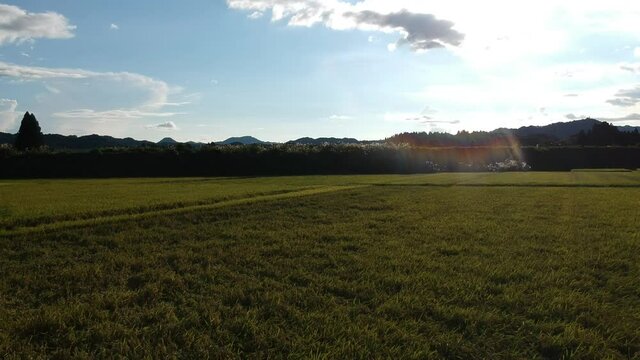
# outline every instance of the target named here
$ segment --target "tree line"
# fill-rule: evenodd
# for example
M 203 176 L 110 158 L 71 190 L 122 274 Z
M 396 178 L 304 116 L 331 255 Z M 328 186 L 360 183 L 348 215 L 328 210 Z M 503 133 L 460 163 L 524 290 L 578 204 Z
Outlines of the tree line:
M 51 151 L 42 147 L 40 127 L 32 114 L 27 113 L 16 137 L 15 147 L 0 147 L 0 178 L 57 177 L 234 176 L 298 175 L 319 174 L 376 174 L 393 173 L 398 174 L 425 173 L 441 171 L 501 171 L 518 170 L 563 171 L 579 168 L 640 168 L 640 146 L 519 146 L 506 137 L 491 140 L 489 146 L 481 146 L 490 138 L 485 134 L 475 137 L 471 132 L 459 136 L 474 146 L 445 146 L 429 147 L 390 142 L 380 144 L 320 145 L 279 144 L 243 145 L 219 145 L 211 144 L 196 148 L 183 143 L 167 148 L 152 147 L 95 149 L 89 152 Z M 607 131 L 615 142 L 618 134 L 603 126 L 579 136 L 588 144 L 590 138 L 601 131 Z M 438 144 L 448 144 L 444 139 L 455 139 L 456 135 L 446 134 Z
M 501 129 L 488 132 L 483 131 L 469 132 L 464 130 L 454 134 L 435 132 L 407 132 L 395 135 L 385 141 L 394 144 L 407 144 L 418 147 L 446 147 L 489 146 L 511 146 L 516 143 L 522 146 L 572 146 L 576 145 L 583 146 L 640 146 L 640 133 L 637 129 L 628 132 L 622 131 L 616 126 L 606 122 L 594 121 L 592 128 L 586 131 L 582 129 L 574 135 L 564 138 L 542 133 L 525 133 L 524 131 Z
M 546 148 L 526 147 L 518 149 L 507 147 L 441 148 L 414 148 L 406 146 L 382 145 L 246 145 L 242 146 L 206 146 L 196 150 L 187 146 L 172 148 L 105 149 L 88 152 L 59 152 L 37 151 L 19 152 L 5 148 L 0 151 L 0 177 L 7 178 L 51 177 L 104 177 L 243 176 L 333 174 L 398 174 L 425 173 L 441 171 L 493 171 L 508 170 L 565 171 L 578 168 L 640 168 L 640 147 L 550 147 Z

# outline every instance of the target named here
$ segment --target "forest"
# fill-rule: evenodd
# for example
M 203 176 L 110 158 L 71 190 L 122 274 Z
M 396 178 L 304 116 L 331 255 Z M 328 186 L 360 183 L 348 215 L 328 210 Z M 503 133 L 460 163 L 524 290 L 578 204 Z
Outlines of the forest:
M 244 145 L 201 144 L 197 146 L 186 143 L 177 143 L 165 146 L 148 142 L 136 147 L 97 147 L 87 151 L 59 149 L 48 147 L 34 114 L 26 113 L 13 145 L 0 146 L 0 178 L 59 177 L 121 177 L 176 176 L 246 176 L 360 174 L 400 174 L 473 171 L 564 171 L 587 168 L 615 168 L 640 169 L 640 135 L 637 131 L 622 131 L 610 124 L 593 120 L 591 129 L 561 139 L 556 136 L 532 133 L 525 128 L 510 132 L 498 130 L 492 132 L 424 133 L 402 133 L 379 142 L 344 144 L 302 144 L 290 142 L 283 144 L 267 143 Z

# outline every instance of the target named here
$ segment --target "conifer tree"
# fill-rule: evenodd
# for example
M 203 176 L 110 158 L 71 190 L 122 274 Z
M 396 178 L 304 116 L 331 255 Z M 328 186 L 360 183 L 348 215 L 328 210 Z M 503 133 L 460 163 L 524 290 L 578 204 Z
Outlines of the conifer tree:
M 17 133 L 14 145 L 16 149 L 23 151 L 29 149 L 36 149 L 42 147 L 44 144 L 44 140 L 42 132 L 36 117 L 32 113 L 26 112 L 21 123 L 18 133 Z

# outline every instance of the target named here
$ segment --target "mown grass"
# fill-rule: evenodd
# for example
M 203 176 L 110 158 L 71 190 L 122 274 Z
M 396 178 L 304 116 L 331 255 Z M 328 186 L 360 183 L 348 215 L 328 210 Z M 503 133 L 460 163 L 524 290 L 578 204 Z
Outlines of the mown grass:
M 625 173 L 612 174 L 559 174 L 446 174 L 392 178 L 292 178 L 303 187 L 337 186 L 332 192 L 191 211 L 10 236 L 0 237 L 0 353 L 6 358 L 110 358 L 121 355 L 133 358 L 263 358 L 268 357 L 319 358 L 640 358 L 640 190 Z M 343 190 L 337 184 L 388 184 Z M 288 185 L 281 178 L 245 180 L 273 182 Z

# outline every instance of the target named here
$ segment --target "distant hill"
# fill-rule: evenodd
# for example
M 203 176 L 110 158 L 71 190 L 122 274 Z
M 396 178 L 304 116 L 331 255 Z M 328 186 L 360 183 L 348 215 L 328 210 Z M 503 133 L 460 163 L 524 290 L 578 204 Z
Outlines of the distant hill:
M 189 141 L 185 143 L 185 144 L 195 147 L 200 147 L 206 145 L 205 143 L 199 142 Z
M 132 138 L 116 138 L 109 136 L 91 135 L 83 136 L 51 134 L 44 134 L 44 142 L 48 147 L 58 149 L 83 150 L 89 150 L 99 148 L 113 147 L 130 148 L 155 145 L 153 142 L 136 140 Z M 0 144 L 12 144 L 15 138 L 14 134 L 0 133 Z
M 80 150 L 88 150 L 100 148 L 130 148 L 145 147 L 162 146 L 166 147 L 180 144 L 181 143 L 169 137 L 164 138 L 156 143 L 144 140 L 138 140 L 131 138 L 116 138 L 109 136 L 94 135 L 80 136 L 70 135 L 68 136 L 56 134 L 45 134 L 44 139 L 45 145 L 51 148 L 57 149 Z M 15 138 L 15 134 L 4 133 L 0 132 L 0 144 L 13 144 Z M 201 147 L 203 143 L 190 141 L 185 144 L 195 147 Z
M 575 138 L 581 131 L 588 132 L 597 124 L 603 123 L 595 119 L 587 119 L 555 123 L 543 126 L 527 126 L 514 129 L 501 128 L 488 132 L 462 132 L 458 134 L 436 133 L 405 133 L 395 135 L 385 140 L 377 141 L 360 141 L 354 138 L 343 138 L 327 137 L 315 138 L 305 137 L 286 142 L 288 144 L 317 145 L 367 144 L 385 142 L 419 144 L 423 146 L 472 146 L 486 144 L 497 144 L 494 140 L 505 142 L 510 137 L 515 136 L 521 145 L 556 144 L 560 145 L 574 142 Z M 167 147 L 182 144 L 190 145 L 195 148 L 205 145 L 204 143 L 190 141 L 185 143 L 181 143 L 169 137 L 164 138 L 156 143 L 130 138 L 116 138 L 109 136 L 91 135 L 83 136 L 51 134 L 45 134 L 44 139 L 45 145 L 53 149 L 86 150 L 101 148 L 128 148 L 162 146 Z M 270 144 L 249 135 L 240 137 L 231 137 L 216 144 L 222 145 L 235 145 Z M 14 134 L 0 132 L 0 144 L 13 144 L 15 138 Z M 640 131 L 640 127 L 626 126 L 617 126 L 618 131 L 629 132 Z
M 640 144 L 640 135 L 632 133 L 637 129 L 633 127 L 620 127 L 593 119 L 587 119 L 549 124 L 544 126 L 530 126 L 513 129 L 500 128 L 489 132 L 481 131 L 468 132 L 463 130 L 456 134 L 432 132 L 418 132 L 397 134 L 386 139 L 387 142 L 397 144 L 409 144 L 414 146 L 435 147 L 480 146 L 512 146 L 514 141 L 523 146 L 549 145 L 553 146 L 574 145 L 592 145 L 596 146 L 611 145 L 631 145 Z
M 169 146 L 178 144 L 179 143 L 175 140 L 169 137 L 166 137 L 157 142 L 158 145 L 165 146 Z
M 508 131 L 520 138 L 525 138 L 535 136 L 540 136 L 540 135 L 559 140 L 565 140 L 577 134 L 581 131 L 589 131 L 596 124 L 601 121 L 596 120 L 587 118 L 587 119 L 564 122 L 559 122 L 542 126 L 526 126 L 516 129 L 498 129 L 494 131 Z
M 164 147 L 168 147 L 175 146 L 181 144 L 185 144 L 195 148 L 198 148 L 206 144 L 203 143 L 190 141 L 185 143 L 183 143 L 179 142 L 170 137 L 166 137 L 155 143 L 158 145 Z
M 148 141 L 141 141 L 130 138 L 115 138 L 110 136 L 90 135 L 77 137 L 73 135 L 69 136 L 54 134 L 46 134 L 44 137 L 44 141 L 46 145 L 52 148 L 63 149 L 68 149 L 87 150 L 99 148 L 116 147 L 133 148 L 137 147 L 153 145 L 153 143 Z
M 548 144 L 553 143 L 564 143 L 571 140 L 571 138 L 577 136 L 581 131 L 588 132 L 597 124 L 604 123 L 598 120 L 590 118 L 566 122 L 559 122 L 541 126 L 528 126 L 515 129 L 498 129 L 491 132 L 500 134 L 504 133 L 516 135 L 522 145 Z M 618 131 L 628 132 L 632 132 L 640 128 L 629 126 L 618 126 Z
M 626 126 L 618 126 L 619 131 L 630 132 L 636 131 L 636 130 L 640 132 L 640 127 Z
M 315 145 L 334 144 L 357 144 L 361 142 L 356 139 L 352 138 L 340 138 L 328 137 L 316 138 L 305 137 L 287 142 L 287 144 Z
M 264 144 L 266 143 L 254 137 L 250 136 L 243 136 L 241 137 L 232 137 L 225 140 L 221 142 L 217 142 L 217 144 L 226 145 L 239 145 L 237 144 L 245 145 L 260 144 Z
M 14 134 L 4 133 L 0 132 L 0 144 L 13 144 L 15 140 L 15 136 Z
M 592 129 L 595 124 L 601 122 L 597 120 L 588 118 L 587 119 L 565 122 L 558 122 L 543 126 L 528 126 L 515 129 L 510 129 L 515 135 L 522 138 L 539 135 L 544 135 L 553 137 L 559 140 L 567 139 L 577 134 L 581 131 L 587 131 Z

